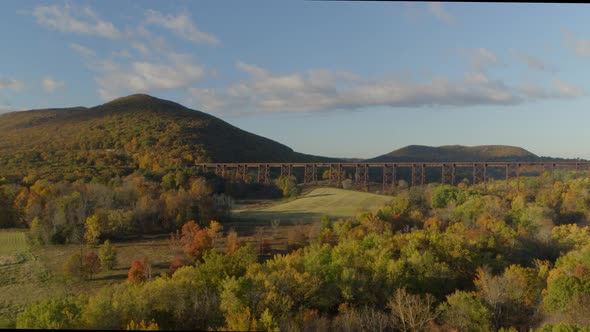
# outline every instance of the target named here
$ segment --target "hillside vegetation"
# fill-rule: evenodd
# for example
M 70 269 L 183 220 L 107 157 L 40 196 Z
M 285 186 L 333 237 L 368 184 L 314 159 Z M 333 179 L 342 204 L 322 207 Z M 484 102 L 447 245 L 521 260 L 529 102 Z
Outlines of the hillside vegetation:
M 12 180 L 26 177 L 25 182 L 32 183 L 39 178 L 54 180 L 91 179 L 95 177 L 109 178 L 116 175 L 127 175 L 136 170 L 160 173 L 166 170 L 189 166 L 197 162 L 231 162 L 326 161 L 331 159 L 297 153 L 286 146 L 266 138 L 244 131 L 208 114 L 187 108 L 179 104 L 145 95 L 130 95 L 93 108 L 82 107 L 25 111 L 0 115 L 0 176 Z
M 540 161 L 538 156 L 522 148 L 513 146 L 497 145 L 468 146 L 454 145 L 435 147 L 416 145 L 411 145 L 371 159 L 369 161 L 388 162 L 419 161 Z

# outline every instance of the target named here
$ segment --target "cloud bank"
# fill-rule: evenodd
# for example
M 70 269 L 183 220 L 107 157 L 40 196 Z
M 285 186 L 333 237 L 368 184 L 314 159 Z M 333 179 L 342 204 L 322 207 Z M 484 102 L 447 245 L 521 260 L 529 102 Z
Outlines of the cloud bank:
M 234 113 L 321 112 L 339 110 L 354 110 L 371 107 L 454 108 L 489 105 L 496 106 L 517 105 L 526 102 L 558 98 L 562 99 L 579 97 L 587 94 L 584 90 L 572 84 L 556 80 L 550 88 L 537 85 L 520 86 L 511 86 L 500 80 L 494 80 L 482 72 L 473 71 L 466 73 L 460 80 L 451 80 L 447 78 L 435 78 L 422 82 L 392 79 L 368 80 L 348 72 L 335 72 L 324 70 L 318 70 L 281 75 L 272 73 L 255 65 L 237 62 L 237 69 L 250 75 L 247 80 L 231 85 L 224 89 L 188 88 L 194 103 L 206 111 Z

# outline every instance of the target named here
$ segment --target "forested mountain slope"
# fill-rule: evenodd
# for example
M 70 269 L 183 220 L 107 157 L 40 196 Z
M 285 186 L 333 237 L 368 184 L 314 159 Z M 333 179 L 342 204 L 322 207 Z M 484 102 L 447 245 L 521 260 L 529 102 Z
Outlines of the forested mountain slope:
M 100 177 L 128 174 L 138 169 L 155 172 L 159 172 L 168 169 L 192 165 L 196 162 L 278 162 L 327 161 L 333 159 L 297 153 L 287 146 L 240 129 L 220 119 L 205 113 L 187 108 L 179 104 L 145 95 L 131 95 L 91 108 L 83 107 L 35 110 L 9 113 L 0 115 L 0 176 L 11 179 L 29 176 L 27 183 L 41 177 L 55 180 Z

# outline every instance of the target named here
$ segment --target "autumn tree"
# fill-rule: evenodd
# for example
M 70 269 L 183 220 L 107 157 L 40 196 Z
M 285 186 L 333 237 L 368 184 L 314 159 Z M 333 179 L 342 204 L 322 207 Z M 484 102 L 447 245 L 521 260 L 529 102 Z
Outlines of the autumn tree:
M 90 279 L 96 274 L 100 272 L 101 268 L 100 260 L 98 256 L 93 251 L 89 251 L 82 254 L 77 252 L 71 255 L 66 261 L 64 265 L 64 272 L 67 276 L 82 279 Z
M 237 232 L 235 232 L 232 228 L 225 238 L 225 253 L 229 255 L 231 255 L 236 252 L 241 245 Z
M 92 279 L 93 276 L 101 271 L 101 262 L 97 254 L 92 251 L 88 251 L 84 256 L 83 267 L 84 273 L 87 278 Z
M 181 242 L 185 253 L 187 256 L 194 260 L 201 260 L 204 252 L 212 248 L 212 240 L 208 233 L 206 229 L 201 229 L 198 224 L 194 221 L 188 221 L 182 228 Z
M 137 323 L 133 320 L 130 321 L 126 326 L 125 330 L 151 331 L 158 330 L 160 330 L 159 326 L 156 322 L 156 321 L 152 319 L 152 320 L 148 322 L 149 321 L 142 320 L 138 323 Z
M 169 267 L 168 274 L 168 275 L 172 276 L 178 269 L 186 264 L 184 260 L 182 257 L 176 256 L 172 261 Z
M 139 260 L 134 260 L 136 261 L 133 261 L 129 270 L 128 271 L 128 279 L 126 279 L 132 283 L 138 283 L 143 282 L 147 279 L 145 275 L 145 271 L 143 263 Z
M 98 243 L 99 238 L 102 233 L 102 227 L 100 221 L 100 215 L 94 214 L 87 218 L 85 224 L 85 230 L 84 239 L 87 244 L 92 245 Z

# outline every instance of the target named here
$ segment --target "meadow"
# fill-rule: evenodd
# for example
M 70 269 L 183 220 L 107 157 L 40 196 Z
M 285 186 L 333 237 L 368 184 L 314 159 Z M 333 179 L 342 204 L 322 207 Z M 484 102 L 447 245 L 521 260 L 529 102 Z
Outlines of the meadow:
M 173 255 L 169 247 L 168 234 L 155 235 L 115 242 L 118 254 L 118 261 L 113 270 L 107 271 L 103 270 L 90 280 L 75 280 L 64 276 L 63 266 L 68 257 L 77 251 L 86 248 L 79 245 L 47 245 L 39 247 L 29 245 L 26 236 L 26 232 L 21 230 L 1 230 L 0 235 L 0 295 L 0 328 L 14 328 L 16 315 L 28 304 L 40 300 L 58 297 L 69 294 L 93 294 L 98 289 L 104 286 L 116 284 L 126 279 L 129 266 L 132 261 L 147 257 L 152 265 L 152 272 L 155 277 L 167 271 Z M 98 247 L 94 247 L 93 251 L 98 251 Z
M 364 192 L 334 188 L 316 188 L 299 198 L 274 204 L 258 206 L 257 204 L 252 205 L 240 206 L 234 211 L 233 217 L 239 220 L 281 220 L 293 222 L 300 221 L 320 220 L 325 215 L 335 218 L 339 218 L 354 217 L 358 211 L 375 211 L 392 200 L 391 196 L 380 195 Z

